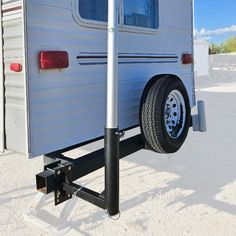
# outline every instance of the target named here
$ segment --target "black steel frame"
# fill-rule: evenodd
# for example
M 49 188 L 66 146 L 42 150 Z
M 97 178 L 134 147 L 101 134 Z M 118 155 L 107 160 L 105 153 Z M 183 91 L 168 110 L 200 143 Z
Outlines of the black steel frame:
M 54 192 L 55 202 L 56 206 L 69 199 L 74 195 L 101 208 L 107 210 L 109 215 L 112 216 L 119 214 L 119 159 L 123 158 L 140 150 L 146 148 L 141 134 L 132 137 L 122 141 L 120 141 L 120 133 L 118 129 L 105 129 L 104 148 L 98 150 L 91 153 L 75 159 L 69 158 L 62 154 L 62 150 L 60 151 L 51 153 L 44 156 L 44 171 L 36 175 L 36 180 L 37 190 L 46 194 Z M 105 166 L 105 190 L 101 193 L 99 193 L 73 183 L 74 181 L 99 169 Z M 66 151 L 70 150 L 68 147 Z M 74 149 L 74 145 L 71 149 Z

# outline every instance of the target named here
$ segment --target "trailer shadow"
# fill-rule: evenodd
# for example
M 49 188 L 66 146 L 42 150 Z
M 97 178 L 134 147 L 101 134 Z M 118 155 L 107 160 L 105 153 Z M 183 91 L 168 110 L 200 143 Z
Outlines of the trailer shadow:
M 236 215 L 236 205 L 225 202 L 216 199 L 217 195 L 221 193 L 226 188 L 228 184 L 232 184 L 236 180 L 236 176 L 234 168 L 234 165 L 226 167 L 222 165 L 221 168 L 217 167 L 211 162 L 207 161 L 200 163 L 206 168 L 200 169 L 197 167 L 194 171 L 194 165 L 192 169 L 187 169 L 190 167 L 184 166 L 180 166 L 161 168 L 159 164 L 159 166 L 155 166 L 155 162 L 160 164 L 160 162 L 156 160 L 153 160 L 152 168 L 155 168 L 156 171 L 160 172 L 164 171 L 170 173 L 180 176 L 180 177 L 170 181 L 166 183 L 168 187 L 162 188 L 156 188 L 148 191 L 128 201 L 123 203 L 125 209 L 129 209 L 139 204 L 144 202 L 150 198 L 154 198 L 158 200 L 160 194 L 164 195 L 166 193 L 175 189 L 190 190 L 192 193 L 185 196 L 184 194 L 176 197 L 163 207 L 170 207 L 176 204 L 182 203 L 183 207 L 178 208 L 177 212 L 189 207 L 200 204 L 204 204 L 209 206 L 213 208 L 218 211 L 222 211 L 231 214 Z M 142 160 L 136 158 L 135 163 L 139 164 L 143 164 Z M 173 160 L 170 159 L 169 162 L 173 164 Z M 179 169 L 183 169 L 182 171 Z
M 236 204 L 228 201 L 227 198 L 230 198 L 230 195 L 225 196 L 227 189 L 235 189 L 231 193 L 236 191 L 236 185 L 234 185 L 236 178 L 235 165 L 236 167 L 235 146 L 235 137 L 236 129 L 232 126 L 236 118 L 236 108 L 233 101 L 236 101 L 236 94 L 232 93 L 211 93 L 202 93 L 197 95 L 207 101 L 208 119 L 208 133 L 200 134 L 190 132 L 188 139 L 181 150 L 177 154 L 163 156 L 152 153 L 148 153 L 141 152 L 131 158 L 126 159 L 140 166 L 147 166 L 153 169 L 157 172 L 166 172 L 174 174 L 180 177 L 166 183 L 168 187 L 163 191 L 168 191 L 180 188 L 184 190 L 190 190 L 192 193 L 185 196 L 179 196 L 168 203 L 165 207 L 169 207 L 181 202 L 184 206 L 178 209 L 178 211 L 191 206 L 201 204 L 205 204 L 213 208 L 218 211 L 222 211 L 231 214 L 236 215 Z M 159 188 L 146 192 L 146 198 L 149 194 L 153 197 L 157 197 Z M 135 202 L 134 198 L 131 202 Z

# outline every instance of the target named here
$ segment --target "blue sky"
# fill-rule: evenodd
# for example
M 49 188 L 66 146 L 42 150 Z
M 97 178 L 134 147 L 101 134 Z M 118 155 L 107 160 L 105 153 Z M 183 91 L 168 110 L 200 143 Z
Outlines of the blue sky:
M 230 36 L 236 35 L 236 0 L 226 0 L 222 1 L 212 0 L 195 0 L 195 26 L 200 36 L 207 38 L 210 41 L 218 43 L 222 42 Z M 204 28 L 205 30 L 200 31 Z

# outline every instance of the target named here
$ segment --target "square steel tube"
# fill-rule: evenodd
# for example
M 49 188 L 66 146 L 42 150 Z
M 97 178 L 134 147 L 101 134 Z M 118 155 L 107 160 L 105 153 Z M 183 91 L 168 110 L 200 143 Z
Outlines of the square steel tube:
M 46 170 L 36 175 L 36 183 L 37 189 L 40 193 L 41 192 L 45 194 L 48 194 L 54 191 L 54 171 L 50 170 Z

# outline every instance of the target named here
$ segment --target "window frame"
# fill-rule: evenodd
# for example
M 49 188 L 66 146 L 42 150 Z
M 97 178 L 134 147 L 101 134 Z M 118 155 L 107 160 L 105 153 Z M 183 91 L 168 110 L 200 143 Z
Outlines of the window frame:
M 119 26 L 119 30 L 122 32 L 136 33 L 138 34 L 142 33 L 147 34 L 156 34 L 159 32 L 160 24 L 160 15 L 159 4 L 159 0 L 155 0 L 157 3 L 157 11 L 158 9 L 157 18 L 157 28 L 151 28 L 138 26 L 128 25 L 124 24 L 124 9 L 123 0 L 119 0 L 119 6 L 120 4 L 119 11 L 119 20 L 120 18 Z M 107 30 L 107 22 L 93 20 L 82 18 L 79 12 L 79 0 L 72 0 L 72 10 L 75 21 L 80 25 L 85 27 L 98 29 Z

